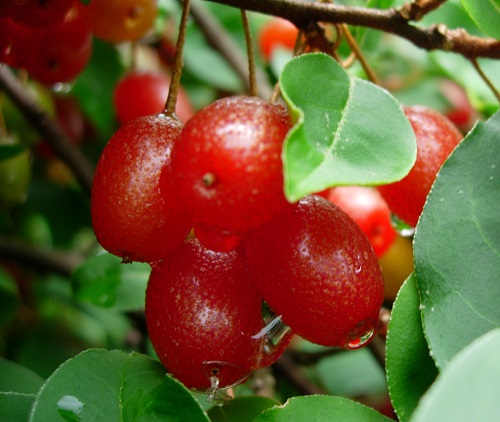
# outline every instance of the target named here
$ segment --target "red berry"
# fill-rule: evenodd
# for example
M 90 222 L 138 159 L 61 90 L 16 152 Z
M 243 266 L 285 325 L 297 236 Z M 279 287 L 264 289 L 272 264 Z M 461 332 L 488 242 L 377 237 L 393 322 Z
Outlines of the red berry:
M 169 257 L 153 266 L 146 293 L 146 320 L 150 338 L 157 355 L 168 371 L 190 388 L 206 389 L 211 386 L 210 378 L 216 375 L 221 389 L 244 380 L 252 371 L 260 366 L 263 342 L 256 334 L 262 329 L 261 300 L 248 276 L 245 260 L 239 252 L 219 253 L 206 249 L 195 239 L 188 239 Z
M 166 257 L 180 244 L 189 231 L 190 223 L 172 192 L 172 188 L 164 185 L 162 194 L 159 188 L 159 179 L 162 168 L 170 166 L 170 156 L 172 147 L 182 127 L 181 123 L 163 115 L 141 117 L 125 124 L 110 139 L 98 161 L 93 184 L 91 200 L 91 207 L 93 227 L 98 240 L 105 249 L 127 261 L 137 261 L 152 262 Z
M 134 70 L 124 76 L 118 83 L 115 88 L 114 95 L 114 105 L 118 120 L 121 124 L 138 117 L 163 112 L 168 95 L 170 83 L 170 78 L 165 74 L 154 71 L 142 71 Z M 182 88 L 178 90 L 176 109 L 176 113 L 181 121 L 185 122 L 194 114 L 194 110 L 186 93 Z
M 29 37 L 29 46 L 31 54 L 25 53 L 22 66 L 26 68 L 31 77 L 44 84 L 50 85 L 60 82 L 71 82 L 81 73 L 86 66 L 90 58 L 92 50 L 92 37 L 84 6 L 79 2 L 75 2 L 74 6 L 67 14 L 63 22 L 47 27 L 30 29 Z
M 289 206 L 283 192 L 283 170 L 281 156 L 283 141 L 290 127 L 287 115 L 283 108 L 254 97 L 240 97 L 221 98 L 198 112 L 186 123 L 172 152 L 172 166 L 171 179 L 178 190 L 180 199 L 189 211 L 195 224 L 228 235 L 241 235 L 251 227 L 255 227 L 272 218 Z
M 414 166 L 402 180 L 388 185 L 380 186 L 379 190 L 392 212 L 405 222 L 415 227 L 422 211 L 428 194 L 439 170 L 444 162 L 463 137 L 457 128 L 443 115 L 431 109 L 421 106 L 411 106 L 404 109 L 405 113 L 410 122 L 415 133 L 417 144 L 417 157 Z
M 376 257 L 367 238 L 353 220 L 336 205 L 319 196 L 311 195 L 301 200 L 293 211 L 287 211 L 272 221 L 248 233 L 245 242 L 249 269 L 264 299 L 277 315 L 281 315 L 283 320 L 297 334 L 310 341 L 321 345 L 354 348 L 367 344 L 378 324 L 378 318 L 384 295 L 383 277 Z
M 268 62 L 272 56 L 274 50 L 279 47 L 293 51 L 296 41 L 298 33 L 297 27 L 289 21 L 281 18 L 271 18 L 262 28 L 259 35 L 259 47 L 262 55 Z
M 375 188 L 356 186 L 347 186 L 330 189 L 325 197 L 338 206 L 352 218 L 357 223 L 368 238 L 372 246 L 377 257 L 382 256 L 389 248 L 396 239 L 396 233 L 391 221 L 391 213 L 389 208 L 379 193 Z

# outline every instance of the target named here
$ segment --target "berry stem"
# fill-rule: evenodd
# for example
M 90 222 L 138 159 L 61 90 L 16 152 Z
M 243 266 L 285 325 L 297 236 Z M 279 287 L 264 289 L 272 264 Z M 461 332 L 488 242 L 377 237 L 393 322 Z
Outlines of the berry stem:
M 493 83 L 489 78 L 484 72 L 480 66 L 476 58 L 471 58 L 470 60 L 472 64 L 476 71 L 486 84 L 492 92 L 499 103 L 500 103 L 500 93 L 497 89 Z
M 168 94 L 164 109 L 165 114 L 169 116 L 175 115 L 175 111 L 178 91 L 180 86 L 180 80 L 182 72 L 183 62 L 183 50 L 186 36 L 187 24 L 189 15 L 191 0 L 183 0 L 183 8 L 176 46 L 175 61 Z
M 241 8 L 241 14 L 246 44 L 247 47 L 249 80 L 249 90 L 251 96 L 258 96 L 256 77 L 255 63 L 254 50 L 252 39 L 250 26 L 247 14 L 245 10 Z
M 370 81 L 377 85 L 381 85 L 375 73 L 370 66 L 364 56 L 358 44 L 352 35 L 347 25 L 345 24 L 340 24 L 339 26 L 342 33 L 351 50 L 359 61 L 365 73 Z

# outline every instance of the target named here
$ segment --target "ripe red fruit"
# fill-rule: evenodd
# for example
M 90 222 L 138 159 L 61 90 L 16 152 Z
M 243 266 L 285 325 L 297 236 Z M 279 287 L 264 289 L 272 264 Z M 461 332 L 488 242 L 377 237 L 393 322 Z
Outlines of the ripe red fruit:
M 76 0 L 25 0 L 21 1 L 9 0 L 5 0 L 0 7 L 0 12 L 21 24 L 32 27 L 43 26 L 47 26 L 59 24 L 63 21 L 68 12 L 74 4 Z
M 440 86 L 445 99 L 449 102 L 449 106 L 444 112 L 445 116 L 454 124 L 456 125 L 458 129 L 464 133 L 467 133 L 473 126 L 479 118 L 479 114 L 473 107 L 463 87 L 451 80 L 444 80 L 440 82 Z
M 415 227 L 422 211 L 428 194 L 439 170 L 444 162 L 463 137 L 457 128 L 443 115 L 429 108 L 421 106 L 411 106 L 404 109 L 406 115 L 410 122 L 415 133 L 417 144 L 417 156 L 415 164 L 408 174 L 400 181 L 387 185 L 379 186 L 379 190 L 392 212 L 409 225 Z
M 377 327 L 379 313 L 384 297 L 384 286 L 382 274 L 376 257 L 367 238 L 353 220 L 336 205 L 317 195 L 312 195 L 300 200 L 294 210 L 287 211 L 272 221 L 247 234 L 245 245 L 249 269 L 264 299 L 277 315 L 281 315 L 283 320 L 297 334 L 310 341 L 321 345 L 356 348 L 368 343 Z
M 97 239 L 105 249 L 127 261 L 153 262 L 165 258 L 180 244 L 189 231 L 190 223 L 172 192 L 172 188 L 164 185 L 162 194 L 159 188 L 159 180 L 162 169 L 170 165 L 170 156 L 172 147 L 182 127 L 181 123 L 164 115 L 142 117 L 129 122 L 120 128 L 110 139 L 98 161 L 93 183 L 91 201 L 92 222 Z
M 269 61 L 271 58 L 274 50 L 279 47 L 293 51 L 298 33 L 297 27 L 289 21 L 282 18 L 276 18 L 271 18 L 262 28 L 259 35 L 259 45 L 260 51 L 265 60 Z
M 150 338 L 157 355 L 168 371 L 188 387 L 205 390 L 211 386 L 211 377 L 216 375 L 220 388 L 232 385 L 245 379 L 252 371 L 260 366 L 263 345 L 262 338 L 254 337 L 262 328 L 261 299 L 248 276 L 245 260 L 239 252 L 219 253 L 206 249 L 195 239 L 188 239 L 171 256 L 153 266 L 147 288 L 145 315 Z
M 389 248 L 396 239 L 396 233 L 391 221 L 391 213 L 389 208 L 378 191 L 374 188 L 358 186 L 346 186 L 333 188 L 328 190 L 325 197 L 338 206 L 352 218 L 357 223 L 368 238 L 372 246 L 377 257 L 381 257 Z
M 153 71 L 149 71 L 133 70 L 120 79 L 115 87 L 113 100 L 116 113 L 118 120 L 121 124 L 138 117 L 163 112 L 168 95 L 170 83 L 170 78 L 164 73 Z M 176 109 L 176 113 L 180 120 L 185 122 L 195 113 L 186 92 L 182 88 L 178 90 Z
M 20 49 L 26 48 L 23 55 L 24 60 L 20 65 L 26 68 L 31 77 L 44 84 L 50 85 L 60 82 L 69 82 L 75 79 L 85 68 L 90 58 L 92 50 L 92 36 L 85 11 L 85 7 L 79 2 L 75 2 L 73 7 L 66 15 L 65 19 L 59 24 L 41 28 L 28 28 L 28 33 L 24 39 L 25 43 Z
M 109 42 L 116 43 L 127 41 L 135 41 L 143 37 L 146 33 L 153 25 L 157 12 L 156 0 L 92 0 L 88 6 L 88 11 L 93 33 L 97 37 Z
M 283 172 L 281 154 L 283 141 L 290 127 L 286 111 L 280 106 L 271 104 L 255 97 L 239 97 L 221 98 L 198 112 L 186 123 L 172 152 L 172 164 L 170 177 L 162 178 L 170 181 L 177 187 L 180 199 L 191 215 L 194 223 L 214 231 L 219 231 L 223 236 L 234 235 L 241 235 L 251 227 L 255 227 L 272 218 L 289 206 L 283 192 Z

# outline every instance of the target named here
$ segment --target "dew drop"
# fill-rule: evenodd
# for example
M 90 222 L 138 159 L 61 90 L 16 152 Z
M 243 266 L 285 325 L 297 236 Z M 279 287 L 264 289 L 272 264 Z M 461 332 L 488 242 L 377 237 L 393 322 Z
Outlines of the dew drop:
M 257 340 L 262 341 L 262 353 L 259 367 L 266 367 L 273 363 L 283 352 L 287 346 L 294 334 L 290 327 L 282 321 L 281 316 L 275 316 L 271 311 L 264 319 L 266 325 L 256 334 L 251 338 Z
M 81 421 L 80 415 L 82 412 L 84 407 L 84 403 L 83 403 L 74 396 L 64 395 L 57 403 L 57 411 L 65 420 L 70 421 Z
M 354 269 L 355 274 L 360 274 L 362 270 L 362 265 L 360 262 L 359 266 Z
M 370 341 L 373 337 L 375 333 L 375 329 L 371 328 L 373 329 L 371 329 L 361 336 L 355 339 L 350 341 L 347 345 L 347 349 L 352 350 L 358 349 L 362 347 Z

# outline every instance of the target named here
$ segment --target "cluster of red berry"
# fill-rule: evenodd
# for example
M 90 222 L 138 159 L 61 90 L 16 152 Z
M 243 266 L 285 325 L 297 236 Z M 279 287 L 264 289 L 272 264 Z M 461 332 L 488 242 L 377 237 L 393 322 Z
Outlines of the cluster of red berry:
M 110 42 L 129 41 L 139 39 L 152 26 L 156 13 L 156 4 L 154 0 L 135 1 L 103 0 L 93 0 L 87 7 L 79 0 L 48 0 L 44 1 L 30 0 L 21 1 L 8 0 L 0 2 L 0 62 L 16 68 L 26 69 L 31 77 L 44 84 L 51 85 L 60 82 L 69 82 L 75 79 L 87 65 L 92 52 L 92 39 L 93 35 Z
M 292 124 L 285 108 L 254 97 L 237 96 L 219 99 L 196 113 L 183 126 L 176 118 L 161 114 L 139 117 L 124 124 L 109 141 L 98 162 L 93 186 L 91 208 L 95 233 L 102 247 L 126 261 L 149 262 L 152 268 L 146 296 L 146 319 L 152 344 L 165 367 L 188 387 L 200 389 L 228 387 L 245 379 L 254 369 L 269 365 L 280 356 L 294 333 L 321 345 L 356 348 L 368 343 L 376 329 L 384 293 L 382 274 L 370 242 L 356 223 L 336 205 L 319 195 L 309 195 L 293 205 L 284 196 L 282 156 L 283 142 Z M 270 325 L 263 316 L 263 303 L 277 316 Z M 290 327 L 287 332 L 281 322 Z

